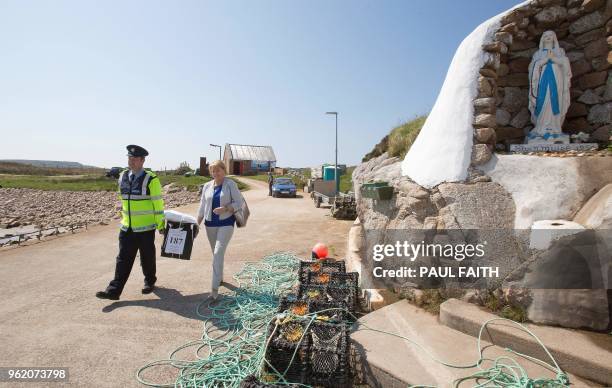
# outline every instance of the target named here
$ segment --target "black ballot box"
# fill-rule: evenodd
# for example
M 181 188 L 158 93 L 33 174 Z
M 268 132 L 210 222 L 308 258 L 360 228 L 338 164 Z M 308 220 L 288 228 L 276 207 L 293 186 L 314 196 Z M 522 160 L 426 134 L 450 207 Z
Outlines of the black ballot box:
M 165 231 L 161 254 L 162 257 L 175 258 L 185 260 L 189 260 L 191 255 L 194 240 L 198 234 L 199 228 L 197 224 L 191 223 L 167 221 Z

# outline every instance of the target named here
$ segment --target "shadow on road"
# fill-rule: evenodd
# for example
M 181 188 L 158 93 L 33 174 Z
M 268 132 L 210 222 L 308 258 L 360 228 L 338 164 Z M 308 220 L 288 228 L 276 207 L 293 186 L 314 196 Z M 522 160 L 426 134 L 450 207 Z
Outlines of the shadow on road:
M 130 306 L 139 306 L 172 312 L 183 317 L 196 320 L 202 320 L 196 313 L 196 306 L 209 297 L 210 293 L 203 293 L 191 295 L 183 295 L 177 290 L 172 288 L 156 287 L 153 292 L 159 299 L 130 300 L 122 301 L 118 301 L 106 306 L 101 310 L 105 313 L 109 313 L 118 308 Z
M 208 307 L 209 303 L 202 303 L 211 297 L 209 292 L 191 295 L 182 295 L 181 292 L 173 288 L 160 287 L 156 287 L 153 292 L 159 299 L 128 300 L 124 301 L 118 301 L 104 307 L 101 312 L 109 313 L 118 308 L 130 306 L 139 306 L 172 312 L 183 317 L 196 320 L 204 320 L 196 313 L 199 305 L 199 313 L 205 315 L 211 311 Z M 221 286 L 235 293 L 240 289 L 231 283 L 223 282 Z M 211 305 L 217 304 L 226 298 L 232 298 L 228 295 L 220 294 L 217 302 L 213 302 Z

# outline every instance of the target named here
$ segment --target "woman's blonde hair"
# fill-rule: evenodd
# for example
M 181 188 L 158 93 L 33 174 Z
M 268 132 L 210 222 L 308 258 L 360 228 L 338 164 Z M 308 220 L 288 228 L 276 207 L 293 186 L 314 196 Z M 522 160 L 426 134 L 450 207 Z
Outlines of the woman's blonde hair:
M 219 168 L 223 170 L 225 172 L 227 172 L 225 163 L 221 160 L 217 160 L 212 162 L 209 164 L 209 172 L 213 172 L 211 171 L 215 168 Z

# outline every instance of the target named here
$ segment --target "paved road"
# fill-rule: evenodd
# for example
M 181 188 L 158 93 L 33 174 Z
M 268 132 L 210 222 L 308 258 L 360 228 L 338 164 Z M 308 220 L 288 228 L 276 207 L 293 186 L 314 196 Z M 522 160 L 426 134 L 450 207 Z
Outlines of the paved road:
M 210 292 L 211 270 L 211 255 L 203 234 L 196 239 L 192 261 L 157 258 L 158 289 L 152 295 L 140 294 L 143 278 L 140 266 L 135 264 L 121 300 L 116 302 L 100 300 L 94 297 L 96 291 L 104 289 L 114 273 L 114 262 L 117 249 L 118 225 L 94 227 L 88 231 L 25 247 L 0 251 L 0 366 L 44 366 L 69 367 L 70 386 L 120 387 L 141 386 L 134 378 L 137 369 L 150 361 L 167 357 L 171 350 L 201 335 L 202 323 L 195 314 L 195 307 Z M 268 197 L 266 183 L 248 180 L 253 189 L 244 193 L 252 212 L 248 227 L 236 230 L 226 255 L 225 270 L 227 275 L 237 272 L 245 261 L 253 261 L 276 251 L 292 251 L 301 256 L 309 256 L 310 249 L 318 240 L 328 243 L 338 258 L 344 255 L 347 234 L 352 222 L 334 220 L 327 209 L 316 209 L 309 198 L 275 199 Z M 158 382 L 173 382 L 174 369 L 158 370 L 153 377 Z M 195 215 L 198 204 L 193 204 L 177 209 Z M 157 237 L 158 252 L 162 240 Z M 38 386 L 32 383 L 24 383 L 28 387 Z M 61 384 L 44 384 L 55 387 Z

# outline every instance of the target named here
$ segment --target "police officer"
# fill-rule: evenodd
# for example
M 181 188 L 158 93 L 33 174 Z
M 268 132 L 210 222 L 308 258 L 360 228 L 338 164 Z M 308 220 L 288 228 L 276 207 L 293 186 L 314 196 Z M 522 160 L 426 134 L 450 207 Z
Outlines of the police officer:
M 156 251 L 154 243 L 156 230 L 163 234 L 164 226 L 164 205 L 161 193 L 161 185 L 158 176 L 142 167 L 148 154 L 147 150 L 137 145 L 127 145 L 129 168 L 122 171 L 119 177 L 119 193 L 122 203 L 122 212 L 121 229 L 119 235 L 119 251 L 116 261 L 115 275 L 105 291 L 96 292 L 96 298 L 118 300 L 131 271 L 137 252 L 140 251 L 140 261 L 145 278 L 142 293 L 147 294 L 153 291 L 156 280 Z

